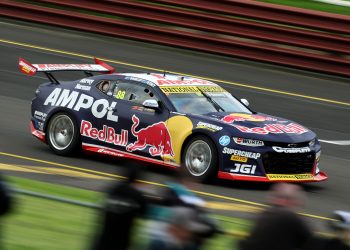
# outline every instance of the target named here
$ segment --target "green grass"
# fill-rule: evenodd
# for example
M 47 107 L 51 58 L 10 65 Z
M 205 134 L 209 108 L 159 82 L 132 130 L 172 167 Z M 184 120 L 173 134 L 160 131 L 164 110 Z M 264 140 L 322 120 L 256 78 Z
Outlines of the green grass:
M 19 189 L 24 189 L 30 191 L 42 193 L 46 194 L 51 195 L 59 196 L 65 198 L 77 200 L 85 202 L 99 202 L 103 197 L 102 193 L 82 189 L 78 188 L 74 188 L 66 186 L 48 183 L 46 182 L 37 181 L 29 179 L 21 178 L 10 176 L 6 178 L 11 185 L 11 187 Z
M 15 210 L 10 215 L 5 218 L 3 228 L 3 241 L 5 249 L 12 250 L 26 249 L 30 250 L 39 249 L 86 249 L 88 243 L 89 244 L 96 215 L 94 210 L 56 202 L 29 197 L 19 196 L 17 202 Z
M 94 232 L 98 227 L 97 219 L 98 213 L 93 209 L 78 206 L 55 201 L 21 195 L 16 195 L 14 208 L 12 212 L 1 220 L 1 224 L 2 242 L 5 250 L 39 250 L 43 249 L 58 250 L 64 250 L 71 249 L 76 250 L 88 248 L 92 241 Z M 14 177 L 8 177 L 7 179 L 11 186 L 19 189 L 23 189 L 85 202 L 94 202 L 101 201 L 103 194 L 95 192 L 48 183 Z M 220 227 L 226 231 L 233 233 L 233 236 L 225 235 L 219 235 L 209 240 L 206 245 L 205 250 L 218 249 L 233 249 L 237 239 L 236 234 L 247 230 L 250 224 L 246 220 L 216 215 L 214 217 L 218 220 Z M 135 235 L 136 245 L 140 245 L 141 237 Z M 146 221 L 140 220 L 138 225 L 144 226 Z
M 27 250 L 42 249 L 86 249 L 92 235 L 92 231 L 96 225 L 96 211 L 92 209 L 39 198 L 17 195 L 15 198 L 15 205 L 13 210 L 9 215 L 4 218 L 1 226 L 4 246 L 6 250 L 29 249 Z M 76 200 L 87 202 L 94 202 L 101 200 L 102 196 L 100 193 L 74 188 L 26 179 L 14 177 L 8 177 L 7 179 L 12 187 Z
M 317 10 L 320 11 L 333 13 L 346 15 L 350 15 L 350 7 L 346 7 L 335 5 L 323 3 L 311 0 L 258 0 L 258 1 L 276 4 L 284 5 L 302 8 L 307 9 Z

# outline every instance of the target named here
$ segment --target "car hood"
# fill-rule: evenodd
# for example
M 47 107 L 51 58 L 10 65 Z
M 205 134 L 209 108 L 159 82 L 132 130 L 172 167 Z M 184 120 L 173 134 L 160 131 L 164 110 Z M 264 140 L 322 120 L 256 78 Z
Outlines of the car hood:
M 215 120 L 217 125 L 223 126 L 225 130 L 229 130 L 231 135 L 239 137 L 261 140 L 294 143 L 303 142 L 314 139 L 317 136 L 311 130 L 295 122 L 290 120 L 261 113 L 252 114 L 220 112 L 206 114 L 205 117 Z

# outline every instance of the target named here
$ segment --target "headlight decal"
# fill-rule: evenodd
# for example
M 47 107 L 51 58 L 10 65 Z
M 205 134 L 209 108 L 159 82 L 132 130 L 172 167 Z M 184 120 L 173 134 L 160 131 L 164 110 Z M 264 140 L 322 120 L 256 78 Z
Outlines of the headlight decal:
M 314 146 L 316 142 L 316 138 L 315 138 L 309 142 L 309 146 L 312 147 Z

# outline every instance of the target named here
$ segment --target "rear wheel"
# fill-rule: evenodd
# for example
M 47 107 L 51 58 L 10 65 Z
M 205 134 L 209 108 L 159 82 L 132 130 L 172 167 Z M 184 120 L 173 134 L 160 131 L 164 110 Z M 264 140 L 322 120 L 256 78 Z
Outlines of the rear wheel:
M 47 127 L 46 134 L 48 143 L 50 147 L 56 154 L 63 155 L 69 155 L 77 151 L 79 147 L 80 141 L 79 129 L 74 119 L 70 115 L 66 113 L 61 112 L 54 115 L 50 120 Z
M 185 149 L 184 149 L 182 158 L 184 167 L 186 168 L 190 176 L 201 181 L 208 181 L 212 177 L 217 170 L 217 160 L 218 162 L 217 152 L 215 146 L 211 140 L 205 136 L 195 136 L 187 143 Z

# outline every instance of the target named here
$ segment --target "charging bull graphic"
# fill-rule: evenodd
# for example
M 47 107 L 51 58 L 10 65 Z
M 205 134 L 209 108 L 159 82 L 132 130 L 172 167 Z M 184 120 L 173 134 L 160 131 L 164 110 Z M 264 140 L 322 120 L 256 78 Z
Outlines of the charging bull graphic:
M 220 120 L 224 121 L 226 123 L 231 123 L 243 121 L 261 122 L 266 121 L 277 121 L 277 119 L 270 117 L 258 115 L 242 114 L 237 114 L 233 113 L 225 116 Z
M 171 138 L 169 132 L 164 122 L 160 122 L 150 125 L 145 128 L 143 128 L 136 132 L 136 128 L 139 124 L 139 118 L 133 114 L 132 118 L 133 124 L 131 128 L 131 133 L 137 138 L 136 142 L 129 144 L 126 148 L 126 150 L 131 152 L 137 150 L 142 150 L 149 146 L 149 153 L 153 156 L 161 156 L 166 155 L 175 156 L 172 149 Z

